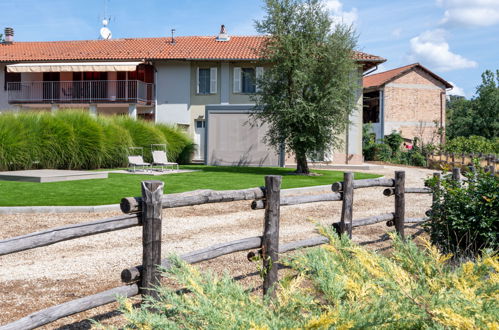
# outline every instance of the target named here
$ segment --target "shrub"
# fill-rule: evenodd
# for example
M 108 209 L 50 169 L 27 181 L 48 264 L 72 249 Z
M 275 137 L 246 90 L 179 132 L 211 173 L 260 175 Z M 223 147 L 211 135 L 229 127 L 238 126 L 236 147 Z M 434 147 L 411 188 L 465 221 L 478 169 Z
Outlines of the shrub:
M 452 179 L 450 174 L 443 176 L 439 187 L 437 179 L 431 179 L 426 182 L 433 189 L 436 199 L 431 210 L 431 220 L 426 225 L 433 243 L 444 251 L 466 256 L 478 254 L 484 248 L 499 249 L 499 178 L 486 173 L 479 167 L 477 174 L 470 172 L 465 174 L 467 181 L 459 182 Z
M 464 137 L 460 136 L 446 142 L 446 143 L 443 147 L 444 151 L 450 153 L 474 153 L 495 154 L 499 154 L 499 138 L 487 139 L 481 136 L 476 136 Z
M 422 250 L 412 242 L 404 243 L 395 238 L 393 257 L 386 257 L 358 246 L 344 237 L 340 239 L 328 229 L 323 231 L 330 239 L 330 244 L 317 248 L 309 249 L 283 262 L 292 268 L 291 274 L 280 281 L 277 288 L 277 298 L 273 300 L 264 299 L 245 289 L 227 274 L 219 277 L 210 273 L 203 273 L 176 258 L 172 258 L 172 267 L 164 275 L 176 282 L 177 287 L 187 288 L 181 292 L 164 287 L 159 288 L 159 301 L 149 300 L 139 308 L 134 309 L 130 300 L 126 299 L 121 300 L 121 308 L 127 321 L 126 329 L 196 329 L 200 328 L 241 329 L 327 329 L 331 328 L 344 329 L 391 328 L 396 329 L 493 328 L 497 326 L 499 311 L 497 296 L 499 257 L 486 254 L 475 262 L 468 262 L 454 268 L 447 266 L 445 262 L 448 257 L 440 254 L 438 250 L 425 241 Z
M 397 131 L 392 131 L 392 133 L 388 135 L 385 136 L 383 140 L 385 144 L 389 146 L 392 151 L 392 156 L 396 156 L 396 154 L 400 151 L 400 147 L 404 140 L 400 134 L 401 133 L 395 132 Z
M 382 143 L 377 143 L 372 146 L 372 160 L 377 161 L 390 161 L 392 158 L 392 154 L 393 152 L 389 145 Z

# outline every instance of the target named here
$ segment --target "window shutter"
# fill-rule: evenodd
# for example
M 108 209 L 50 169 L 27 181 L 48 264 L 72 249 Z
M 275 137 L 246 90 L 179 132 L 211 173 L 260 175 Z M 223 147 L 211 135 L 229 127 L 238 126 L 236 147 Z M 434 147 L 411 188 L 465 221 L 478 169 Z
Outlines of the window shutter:
M 196 74 L 196 92 L 198 95 L 200 91 L 199 87 L 200 83 L 199 78 L 199 67 L 197 67 Z
M 241 68 L 239 67 L 234 67 L 233 87 L 233 92 L 236 93 L 240 93 L 241 91 Z
M 262 80 L 264 67 L 256 67 L 255 73 L 256 77 L 256 91 L 258 92 L 262 91 L 261 90 L 259 86 L 259 83 L 258 83 L 261 78 Z
M 216 94 L 217 92 L 217 69 L 216 67 L 212 67 L 211 69 L 210 67 L 210 93 L 212 94 Z

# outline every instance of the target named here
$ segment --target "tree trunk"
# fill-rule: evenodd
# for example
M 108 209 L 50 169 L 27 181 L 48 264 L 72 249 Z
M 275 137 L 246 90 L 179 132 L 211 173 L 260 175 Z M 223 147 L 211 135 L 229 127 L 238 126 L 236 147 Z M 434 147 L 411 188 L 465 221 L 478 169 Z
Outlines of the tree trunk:
M 308 174 L 310 173 L 308 165 L 307 158 L 305 153 L 296 153 L 296 157 L 297 165 L 296 173 L 303 174 Z

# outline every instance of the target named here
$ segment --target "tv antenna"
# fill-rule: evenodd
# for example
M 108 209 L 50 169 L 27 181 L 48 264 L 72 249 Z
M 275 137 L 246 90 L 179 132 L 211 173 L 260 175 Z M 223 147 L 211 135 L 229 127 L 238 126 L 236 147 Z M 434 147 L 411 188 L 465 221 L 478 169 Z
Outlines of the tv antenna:
M 111 17 L 107 15 L 107 10 L 108 0 L 104 0 L 104 16 L 102 20 L 102 26 L 100 30 L 100 39 L 107 40 L 111 39 L 112 37 L 112 33 L 108 26 L 111 20 Z

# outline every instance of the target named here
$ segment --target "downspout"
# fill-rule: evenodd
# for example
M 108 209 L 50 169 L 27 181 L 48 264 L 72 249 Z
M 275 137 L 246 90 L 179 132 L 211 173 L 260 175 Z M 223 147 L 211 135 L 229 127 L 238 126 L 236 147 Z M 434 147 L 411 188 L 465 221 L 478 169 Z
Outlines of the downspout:
M 379 140 L 381 140 L 384 138 L 385 126 L 385 113 L 384 104 L 385 106 L 384 97 L 384 91 L 385 90 L 381 89 L 379 91 L 379 103 L 380 111 L 379 116 L 380 116 L 379 120 L 380 124 L 380 136 Z
M 157 123 L 157 70 L 155 65 L 154 67 L 154 90 L 153 88 L 154 96 L 154 122 Z

